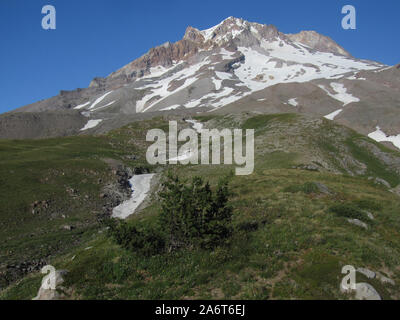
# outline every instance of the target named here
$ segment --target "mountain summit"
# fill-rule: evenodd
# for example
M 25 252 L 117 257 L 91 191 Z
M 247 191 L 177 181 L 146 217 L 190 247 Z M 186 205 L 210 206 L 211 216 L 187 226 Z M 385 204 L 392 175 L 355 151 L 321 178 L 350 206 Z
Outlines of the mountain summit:
M 177 61 L 187 60 L 194 55 L 200 52 L 214 50 L 221 48 L 236 50 L 240 47 L 252 48 L 261 47 L 268 50 L 269 45 L 278 42 L 282 46 L 285 44 L 290 45 L 296 43 L 299 47 L 306 46 L 308 49 L 316 51 L 351 57 L 349 53 L 331 39 L 314 31 L 303 31 L 297 34 L 282 34 L 274 25 L 265 25 L 253 22 L 249 22 L 239 18 L 229 17 L 214 27 L 204 30 L 199 30 L 190 26 L 187 28 L 183 39 L 173 44 L 168 42 L 158 47 L 151 49 L 147 54 L 125 66 L 116 72 L 112 73 L 109 78 L 124 77 L 131 79 L 139 78 L 145 75 L 151 74 L 151 68 L 162 67 L 166 68 L 170 67 Z

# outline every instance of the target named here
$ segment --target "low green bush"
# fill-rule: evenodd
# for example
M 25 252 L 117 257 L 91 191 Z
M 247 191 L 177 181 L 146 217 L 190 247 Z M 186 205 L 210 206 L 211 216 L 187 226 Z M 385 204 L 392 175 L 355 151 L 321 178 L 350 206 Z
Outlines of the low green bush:
M 124 248 L 146 256 L 150 256 L 155 255 L 160 253 L 164 250 L 165 246 L 164 238 L 161 232 L 157 229 L 153 227 L 147 226 L 143 227 L 139 229 L 134 225 L 130 225 L 123 221 L 117 221 L 113 218 L 108 224 L 109 228 L 108 233 L 113 238 L 116 243 L 120 245 Z
M 357 207 L 361 209 L 368 210 L 377 211 L 382 210 L 382 205 L 378 202 L 376 200 L 370 199 L 361 199 L 353 202 Z
M 168 175 L 159 194 L 161 201 L 161 210 L 154 225 L 146 225 L 130 224 L 112 219 L 107 222 L 109 236 L 113 238 L 115 242 L 124 248 L 146 256 L 156 255 L 166 251 L 170 252 L 182 248 L 190 249 L 196 247 L 207 249 L 211 249 L 224 244 L 233 232 L 232 221 L 232 208 L 228 205 L 229 192 L 227 179 L 221 180 L 216 189 L 212 190 L 208 182 L 206 184 L 200 177 L 194 177 L 191 183 L 182 182 L 177 176 Z
M 167 236 L 166 240 L 169 251 L 182 247 L 194 247 L 211 248 L 223 244 L 230 236 L 232 232 L 232 209 L 228 204 L 229 192 L 227 178 L 220 180 L 216 190 L 212 190 L 208 182 L 205 183 L 200 177 L 194 177 L 190 184 L 180 180 L 177 176 L 168 175 L 166 180 L 163 184 L 163 189 L 160 195 L 162 201 L 161 205 L 160 222 Z
M 293 185 L 285 188 L 283 191 L 289 193 L 295 193 L 302 192 L 306 194 L 318 193 L 319 191 L 319 189 L 317 185 L 313 182 L 308 182 L 302 185 Z
M 357 219 L 363 221 L 369 222 L 369 220 L 365 212 L 364 212 L 358 208 L 352 205 L 346 204 L 336 204 L 338 205 L 334 205 L 329 208 L 329 211 L 336 214 L 337 216 L 349 218 L 353 219 Z

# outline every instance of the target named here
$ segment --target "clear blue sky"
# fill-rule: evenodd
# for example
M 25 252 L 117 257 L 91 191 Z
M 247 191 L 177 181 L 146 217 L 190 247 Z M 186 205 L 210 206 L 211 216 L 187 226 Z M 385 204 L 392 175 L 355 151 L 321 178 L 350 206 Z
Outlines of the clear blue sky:
M 56 95 L 61 90 L 70 90 L 80 87 L 87 87 L 92 78 L 99 76 L 105 76 L 147 52 L 150 48 L 168 41 L 174 42 L 181 39 L 188 25 L 201 29 L 209 28 L 229 16 L 240 17 L 250 21 L 276 25 L 279 30 L 285 33 L 294 33 L 303 30 L 314 30 L 331 37 L 356 57 L 375 60 L 391 65 L 400 63 L 400 17 L 400 0 L 390 0 L 233 0 L 153 0 L 147 1 L 125 0 L 0 0 L 0 113 Z M 347 4 L 355 5 L 357 12 L 357 30 L 342 30 L 341 25 L 341 8 Z M 54 5 L 57 11 L 57 29 L 50 31 L 43 30 L 41 26 L 42 15 L 41 10 L 45 4 Z

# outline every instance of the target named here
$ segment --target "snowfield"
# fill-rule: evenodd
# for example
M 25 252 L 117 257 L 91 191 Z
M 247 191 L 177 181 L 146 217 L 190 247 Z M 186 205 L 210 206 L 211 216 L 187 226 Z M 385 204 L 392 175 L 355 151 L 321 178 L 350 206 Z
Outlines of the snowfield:
M 203 76 L 206 68 L 210 74 L 206 75 L 214 85 L 215 90 L 197 99 L 190 98 L 190 94 L 177 100 L 172 100 L 171 105 L 162 105 L 162 110 L 172 110 L 177 103 L 188 108 L 207 106 L 217 109 L 236 101 L 255 92 L 280 83 L 291 83 L 295 82 L 302 83 L 318 79 L 338 79 L 349 77 L 350 71 L 354 74 L 361 70 L 371 70 L 383 67 L 379 64 L 324 52 L 318 52 L 298 42 L 288 42 L 284 39 L 279 38 L 269 41 L 261 38 L 259 47 L 245 47 L 239 46 L 237 52 L 231 52 L 222 47 L 217 51 L 210 50 L 209 55 L 197 60 L 193 65 L 188 65 L 176 72 L 170 68 L 158 67 L 151 70 L 152 82 L 137 89 L 148 91 L 141 100 L 136 102 L 136 112 L 156 111 L 159 103 L 174 94 L 193 85 L 199 79 Z M 331 83 L 333 93 L 324 87 L 320 86 L 327 94 L 346 105 L 360 100 L 349 93 L 342 83 Z M 228 62 L 238 57 L 238 53 L 244 55 L 244 59 L 235 62 L 229 72 L 215 71 L 214 65 L 219 64 L 215 60 Z M 206 39 L 222 43 L 228 39 L 213 38 L 213 34 L 218 26 L 200 32 Z M 241 36 L 241 31 L 233 30 L 229 33 L 229 37 L 235 38 Z M 232 88 L 232 81 L 229 87 L 223 85 L 223 80 L 230 80 L 235 82 L 235 89 Z M 258 31 L 253 27 L 251 31 L 256 38 L 260 38 Z M 297 100 L 291 99 L 290 105 L 297 106 Z M 171 87 L 177 81 L 181 81 L 178 87 Z M 201 50 L 202 56 L 208 50 Z
M 206 104 L 216 109 L 236 101 L 255 92 L 280 83 L 286 83 L 297 82 L 301 83 L 323 78 L 332 79 L 340 79 L 350 72 L 354 72 L 379 68 L 380 66 L 329 53 L 319 52 L 312 52 L 304 45 L 296 43 L 296 47 L 281 40 L 270 42 L 262 40 L 261 45 L 261 50 L 243 47 L 237 48 L 245 57 L 244 61 L 235 64 L 235 69 L 229 72 L 214 71 L 210 69 L 214 75 L 210 77 L 217 92 L 210 93 L 196 100 L 187 101 L 182 103 L 186 108 L 198 107 Z M 201 74 L 200 69 L 205 65 L 211 66 L 210 58 L 212 53 L 209 57 L 166 78 L 161 77 L 157 82 L 139 89 L 151 89 L 150 93 L 144 96 L 142 100 L 137 102 L 136 109 L 138 113 L 147 111 L 170 95 L 191 85 L 196 82 Z M 346 105 L 353 102 L 359 102 L 358 98 L 349 93 L 342 83 L 331 83 L 334 94 L 329 91 L 324 87 L 320 86 L 333 98 L 342 102 Z M 222 85 L 222 80 L 232 80 L 237 82 L 236 87 L 244 86 L 249 91 L 232 94 L 233 89 Z M 234 54 L 222 48 L 219 54 L 225 62 L 233 58 Z M 170 83 L 175 80 L 185 80 L 184 84 L 174 90 L 170 90 Z M 207 39 L 212 29 L 203 32 Z
M 87 109 L 91 110 L 94 109 L 95 106 L 105 99 L 108 95 L 112 93 L 112 91 L 108 92 L 95 100 L 95 102 Z
M 330 114 L 329 114 L 325 116 L 324 117 L 329 120 L 334 120 L 336 116 L 342 112 L 343 110 L 344 109 L 339 109 L 335 111 Z
M 147 85 L 138 89 L 150 89 L 151 93 L 144 96 L 141 100 L 136 102 L 136 112 L 144 112 L 152 108 L 156 104 L 160 102 L 175 92 L 183 89 L 193 84 L 197 79 L 197 73 L 200 69 L 202 67 L 207 64 L 207 61 L 204 61 L 197 64 L 188 67 L 170 76 L 159 80 L 154 84 Z M 169 89 L 172 81 L 178 81 L 180 80 L 184 80 L 184 84 L 173 90 Z M 154 98 L 158 98 L 156 101 L 152 102 Z
M 103 106 L 99 107 L 96 108 L 91 110 L 93 112 L 107 107 L 115 103 L 117 101 L 115 100 Z
M 297 107 L 298 105 L 297 99 L 295 97 L 294 99 L 290 99 L 288 102 L 288 104 L 293 105 L 291 106 Z
M 96 120 L 89 120 L 87 123 L 80 131 L 84 131 L 95 127 L 100 124 L 103 120 L 104 119 L 98 119 Z
M 332 90 L 333 89 L 336 93 L 334 94 L 330 93 L 323 85 L 319 85 L 319 87 L 327 93 L 330 97 L 343 103 L 343 107 L 351 103 L 359 102 L 360 100 L 359 98 L 355 97 L 349 93 L 347 93 L 347 90 L 342 83 L 331 83 Z
M 360 99 L 356 97 L 355 97 L 349 93 L 347 93 L 347 90 L 342 83 L 332 83 L 330 84 L 332 88 L 336 93 L 334 94 L 330 93 L 323 85 L 319 85 L 320 88 L 325 91 L 328 95 L 334 99 L 343 103 L 343 107 L 351 103 L 355 103 L 360 101 Z M 337 115 L 341 113 L 344 109 L 339 109 L 327 115 L 326 114 L 325 118 L 330 120 L 334 120 Z
M 370 138 L 378 142 L 392 142 L 394 146 L 395 146 L 400 149 L 400 134 L 399 134 L 396 136 L 388 136 L 381 130 L 379 126 L 375 128 L 377 129 L 377 130 L 367 135 L 370 137 Z
M 83 104 L 81 104 L 75 107 L 74 109 L 78 110 L 81 109 L 90 104 L 90 101 L 87 102 Z
M 83 104 L 81 104 L 73 108 L 76 110 L 83 109 L 89 105 L 91 106 L 85 109 L 87 110 L 94 111 L 99 109 L 101 108 L 94 109 L 94 107 L 100 103 L 102 101 L 110 94 L 114 91 L 110 91 L 106 93 L 98 98 L 90 105 L 91 102 L 89 101 Z M 113 101 L 113 102 L 107 105 L 107 106 L 110 105 L 116 101 Z
M 174 110 L 180 107 L 180 106 L 179 104 L 175 104 L 177 105 L 173 105 L 162 109 L 159 111 L 163 111 Z
M 125 219 L 135 212 L 139 206 L 145 199 L 150 189 L 151 181 L 155 174 L 143 174 L 141 175 L 136 175 L 132 177 L 129 181 L 131 186 L 132 192 L 131 198 L 125 201 L 118 206 L 113 209 L 112 217 L 121 219 Z

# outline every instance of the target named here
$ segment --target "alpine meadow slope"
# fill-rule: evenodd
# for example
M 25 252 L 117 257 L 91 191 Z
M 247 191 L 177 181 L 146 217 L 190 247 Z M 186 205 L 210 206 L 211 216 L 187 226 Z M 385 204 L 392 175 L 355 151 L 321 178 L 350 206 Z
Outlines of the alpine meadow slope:
M 54 265 L 57 270 L 68 270 L 60 292 L 63 299 L 239 299 L 348 299 L 353 297 L 340 291 L 341 271 L 344 264 L 371 270 L 391 280 L 394 284 L 383 282 L 380 278 L 368 279 L 357 271 L 357 282 L 364 281 L 372 285 L 383 299 L 398 299 L 400 275 L 398 268 L 400 260 L 399 212 L 400 154 L 352 130 L 322 118 L 292 114 L 261 115 L 256 113 L 224 115 L 207 115 L 197 117 L 208 128 L 252 128 L 256 130 L 255 172 L 248 176 L 230 176 L 234 166 L 206 165 L 169 166 L 169 170 L 186 180 L 198 175 L 215 187 L 219 178 L 229 176 L 231 195 L 228 201 L 233 210 L 232 223 L 233 231 L 229 241 L 213 249 L 191 248 L 143 255 L 140 251 L 125 248 L 115 243 L 108 235 L 106 222 L 112 214 L 112 208 L 128 198 L 126 181 L 134 174 L 154 172 L 162 181 L 167 172 L 165 166 L 145 167 L 143 161 L 146 147 L 145 132 L 148 128 L 167 128 L 170 118 L 141 121 L 93 138 L 86 136 L 53 140 L 23 141 L 12 147 L 2 142 L 2 152 L 9 160 L 2 163 L 2 177 L 13 175 L 1 196 L 8 197 L 19 187 L 17 177 L 25 178 L 29 169 L 16 169 L 16 164 L 25 167 L 24 162 L 14 162 L 22 154 L 29 155 L 32 178 L 29 189 L 20 194 L 18 207 L 8 209 L 9 217 L 2 215 L 3 241 L 2 294 L 2 299 L 30 299 L 36 296 L 42 276 L 39 272 L 27 270 L 28 263 L 42 257 L 44 263 Z M 154 182 L 146 205 L 125 221 L 142 234 L 155 228 L 160 210 L 159 184 Z M 41 150 L 57 146 L 68 146 L 68 154 L 56 147 L 51 167 L 38 168 L 43 161 L 34 161 L 33 154 L 45 156 Z M 36 205 L 34 199 L 48 201 L 48 207 Z M 180 128 L 188 127 L 188 123 L 176 117 Z M 366 227 L 351 224 L 350 219 L 361 221 Z M 4 209 L 8 202 L 4 197 L 1 203 Z M 30 202 L 34 205 L 35 214 L 31 212 Z M 82 143 L 86 146 L 83 150 L 79 147 Z

